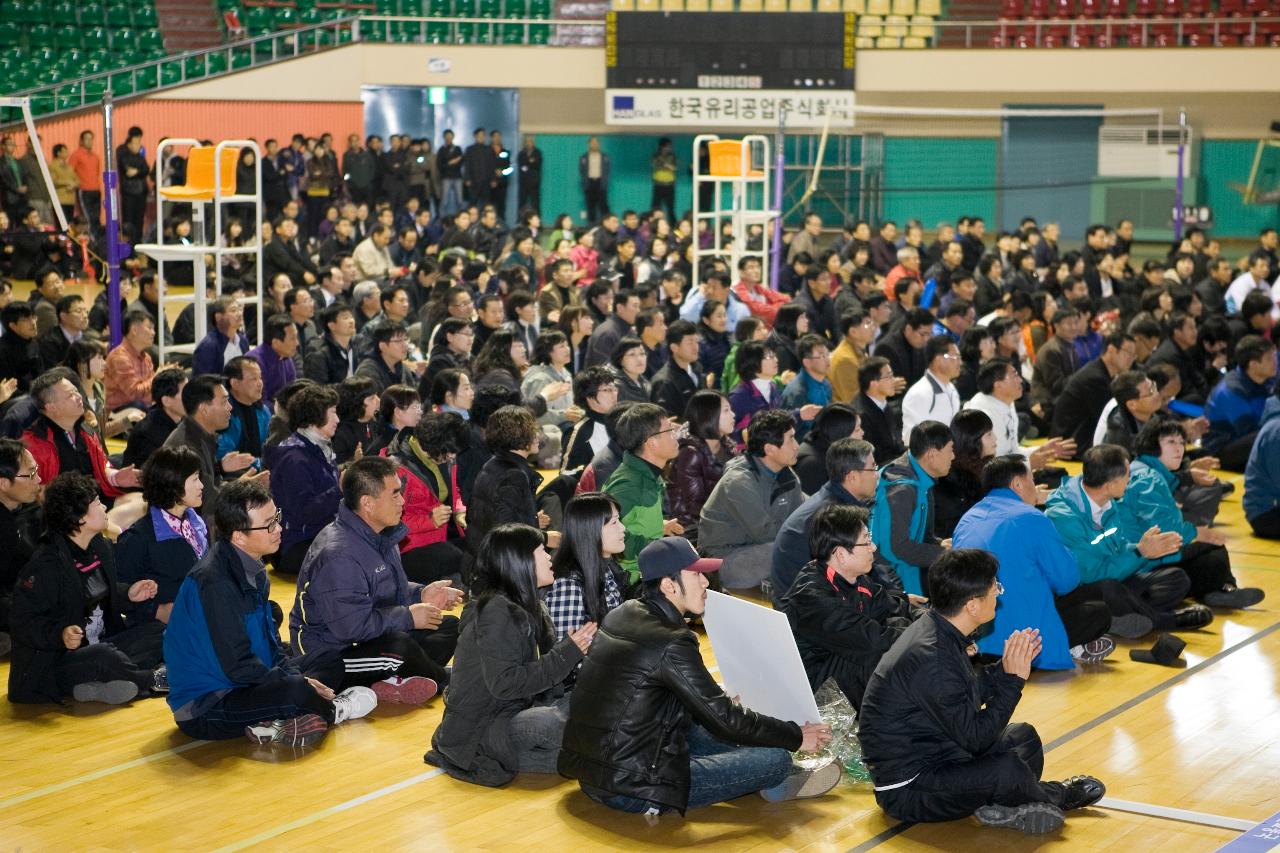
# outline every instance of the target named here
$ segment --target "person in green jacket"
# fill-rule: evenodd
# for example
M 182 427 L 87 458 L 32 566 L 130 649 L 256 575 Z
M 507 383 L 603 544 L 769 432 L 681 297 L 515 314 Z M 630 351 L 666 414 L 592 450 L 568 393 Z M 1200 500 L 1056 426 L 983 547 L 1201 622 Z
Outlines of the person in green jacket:
M 1260 588 L 1239 588 L 1232 572 L 1225 538 L 1219 530 L 1186 521 L 1173 495 L 1179 480 L 1174 472 L 1180 468 L 1185 452 L 1186 436 L 1180 423 L 1173 419 L 1156 417 L 1149 420 L 1135 438 L 1134 447 L 1137 457 L 1131 466 L 1130 480 L 1125 492 L 1124 503 L 1142 526 L 1156 525 L 1164 529 L 1177 531 L 1182 537 L 1183 545 L 1177 556 L 1178 565 L 1187 573 L 1191 583 L 1190 596 L 1209 607 L 1240 608 L 1260 603 L 1266 595 Z
M 1208 625 L 1214 617 L 1209 609 L 1201 604 L 1178 608 L 1192 586 L 1186 572 L 1175 564 L 1183 544 L 1183 536 L 1176 530 L 1165 531 L 1155 524 L 1144 528 L 1123 500 L 1130 478 L 1129 453 L 1117 445 L 1101 444 L 1089 449 L 1084 456 L 1082 474 L 1069 478 L 1051 495 L 1046 505 L 1046 515 L 1054 524 L 1079 565 L 1082 583 L 1117 580 L 1131 595 L 1158 630 L 1190 630 Z
M 626 531 L 624 552 L 618 563 L 628 572 L 632 583 L 638 579 L 637 559 L 641 550 L 651 542 L 668 535 L 680 535 L 685 531 L 678 520 L 663 518 L 665 486 L 662 476 L 663 469 L 679 452 L 676 429 L 662 408 L 652 403 L 637 403 L 619 418 L 615 428 L 616 440 L 624 451 L 622 462 L 605 484 L 603 491 L 616 499 L 620 506 L 620 518 Z

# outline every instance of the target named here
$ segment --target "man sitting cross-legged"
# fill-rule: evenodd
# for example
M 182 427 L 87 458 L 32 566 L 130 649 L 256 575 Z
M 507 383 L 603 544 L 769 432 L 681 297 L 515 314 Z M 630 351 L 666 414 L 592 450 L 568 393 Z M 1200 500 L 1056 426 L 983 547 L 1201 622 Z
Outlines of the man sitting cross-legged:
M 1000 668 L 975 669 L 969 657 L 970 635 L 994 618 L 1002 587 L 997 580 L 998 559 L 983 550 L 961 549 L 944 554 L 928 570 L 932 609 L 908 628 L 881 660 L 869 682 L 860 713 L 858 734 L 879 806 L 894 819 L 913 822 L 948 821 L 972 815 L 985 825 L 1013 828 L 1031 834 L 1049 833 L 1063 826 L 1066 811 L 1094 804 L 1106 793 L 1102 782 L 1088 776 L 1076 776 L 1061 782 L 1040 782 L 1044 758 L 1041 740 L 1032 725 L 1009 724 L 1042 643 L 1035 629 L 1016 630 L 1005 640 Z
M 409 532 L 401 521 L 404 499 L 396 464 L 385 457 L 367 457 L 350 464 L 342 476 L 342 501 L 336 520 L 323 529 L 309 548 L 298 576 L 296 601 L 290 616 L 290 633 L 298 653 L 330 652 L 344 660 L 340 684 L 372 686 L 381 701 L 416 705 L 428 702 L 449 679 L 444 666 L 452 656 L 458 639 L 458 619 L 441 613 L 462 596 L 446 579 L 426 586 L 408 581 L 402 566 L 398 544 Z
M 214 516 L 217 540 L 180 586 L 165 633 L 164 650 L 170 685 L 168 701 L 179 729 L 192 738 L 213 740 L 234 738 L 242 732 L 255 743 L 300 747 L 316 744 L 332 725 L 367 715 L 377 704 L 376 695 L 366 687 L 352 687 L 337 694 L 316 676 L 334 671 L 334 655 L 306 655 L 289 660 L 284 654 L 270 608 L 268 577 L 262 559 L 278 550 L 281 536 L 280 517 L 265 485 L 241 478 L 221 491 Z

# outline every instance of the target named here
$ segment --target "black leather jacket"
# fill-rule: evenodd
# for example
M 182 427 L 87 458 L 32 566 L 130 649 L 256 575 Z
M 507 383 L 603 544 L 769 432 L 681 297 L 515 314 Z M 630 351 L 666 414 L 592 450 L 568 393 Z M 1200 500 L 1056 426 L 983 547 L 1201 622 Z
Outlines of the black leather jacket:
M 695 634 L 667 599 L 645 599 L 626 602 L 606 615 L 578 676 L 558 764 L 559 773 L 607 794 L 625 795 L 684 812 L 688 802 L 690 774 L 687 732 L 694 721 L 707 729 L 714 738 L 734 744 L 798 749 L 803 738 L 799 725 L 758 714 L 733 703 L 713 680 L 702 659 Z

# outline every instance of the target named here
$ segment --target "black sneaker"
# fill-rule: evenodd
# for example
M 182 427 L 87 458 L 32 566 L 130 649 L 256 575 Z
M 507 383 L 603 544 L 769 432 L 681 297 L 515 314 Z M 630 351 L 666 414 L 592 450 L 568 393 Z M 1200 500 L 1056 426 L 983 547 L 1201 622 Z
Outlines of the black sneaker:
M 1062 808 L 1065 811 L 1086 807 L 1097 802 L 1104 796 L 1106 791 L 1105 786 L 1102 782 L 1094 777 L 1083 775 L 1077 775 L 1065 780 L 1061 783 L 1065 789 L 1064 801 Z
M 1056 831 L 1062 827 L 1065 821 L 1063 810 L 1048 803 L 1030 803 L 1015 807 L 998 805 L 983 806 L 974 812 L 974 817 L 983 825 L 1003 828 L 1014 829 L 1028 835 L 1041 835 Z
M 1197 604 L 1188 606 L 1175 611 L 1173 615 L 1175 623 L 1174 630 L 1195 630 L 1206 626 L 1212 623 L 1214 618 L 1211 610 L 1206 606 Z
M 125 680 L 114 680 L 105 682 L 86 682 L 74 685 L 72 693 L 74 700 L 78 702 L 98 702 L 111 705 L 123 705 L 138 696 L 139 688 L 134 682 Z
M 1205 594 L 1202 599 L 1204 604 L 1213 607 L 1227 609 L 1239 609 L 1249 607 L 1259 603 L 1265 598 L 1265 591 L 1255 588 L 1239 588 L 1231 584 L 1226 584 L 1221 589 Z
M 1113 617 L 1108 633 L 1125 639 L 1137 639 L 1145 636 L 1153 630 L 1154 624 L 1150 618 L 1137 612 Z
M 1115 641 L 1105 635 L 1088 643 L 1071 647 L 1070 652 L 1071 656 L 1077 663 L 1086 664 L 1091 664 L 1100 662 L 1109 656 L 1115 649 Z
M 12 643 L 10 634 L 5 632 L 0 632 L 0 657 L 7 656 L 10 652 L 12 648 Z
M 152 693 L 159 694 L 164 694 L 169 692 L 169 682 L 167 676 L 167 666 L 161 663 L 153 672 L 153 681 L 150 689 Z

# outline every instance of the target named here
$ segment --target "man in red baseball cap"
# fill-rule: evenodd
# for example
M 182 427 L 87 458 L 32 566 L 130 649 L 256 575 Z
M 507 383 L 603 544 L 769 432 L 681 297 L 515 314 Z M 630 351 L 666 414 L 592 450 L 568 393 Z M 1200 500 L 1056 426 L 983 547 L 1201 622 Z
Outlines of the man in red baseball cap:
M 798 769 L 790 760 L 792 751 L 817 752 L 831 739 L 830 726 L 812 721 L 803 726 L 757 713 L 735 704 L 712 678 L 700 655 L 697 635 L 686 626 L 685 617 L 704 612 L 708 572 L 718 570 L 721 560 L 702 559 L 686 539 L 670 536 L 650 542 L 637 557 L 642 583 L 641 599 L 626 602 L 606 615 L 577 678 L 558 764 L 559 773 L 578 780 L 586 796 L 613 809 L 650 815 L 704 806 L 756 792 L 770 802 L 823 795 L 840 781 L 838 762 L 813 770 Z

